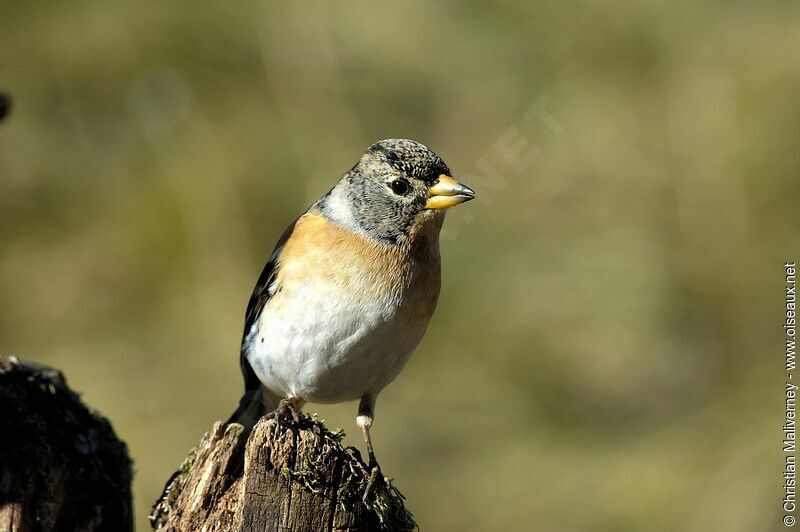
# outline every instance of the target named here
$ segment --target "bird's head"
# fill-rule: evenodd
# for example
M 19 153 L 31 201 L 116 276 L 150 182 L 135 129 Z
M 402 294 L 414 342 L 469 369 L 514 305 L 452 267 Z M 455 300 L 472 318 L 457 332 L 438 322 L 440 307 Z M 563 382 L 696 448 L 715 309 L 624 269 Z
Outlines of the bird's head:
M 399 242 L 413 230 L 430 221 L 441 220 L 444 210 L 475 198 L 474 191 L 454 179 L 447 165 L 438 155 L 420 143 L 405 139 L 388 139 L 374 143 L 324 200 L 334 218 L 347 219 L 348 225 L 355 224 L 363 233 L 380 240 L 393 243 Z

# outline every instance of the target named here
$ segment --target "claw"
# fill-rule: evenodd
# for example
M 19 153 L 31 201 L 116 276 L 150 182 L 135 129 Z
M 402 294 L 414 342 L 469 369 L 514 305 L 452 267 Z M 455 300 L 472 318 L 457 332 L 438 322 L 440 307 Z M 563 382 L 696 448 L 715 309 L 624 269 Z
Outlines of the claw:
M 363 494 L 362 498 L 362 502 L 366 505 L 370 493 L 373 487 L 380 477 L 382 478 L 380 467 L 374 460 L 374 455 L 370 459 L 370 476 Z
M 282 420 L 288 421 L 290 420 L 296 423 L 300 420 L 300 416 L 298 410 L 301 400 L 298 398 L 285 398 L 280 400 L 276 409 L 267 415 L 270 418 L 275 420 L 279 427 Z

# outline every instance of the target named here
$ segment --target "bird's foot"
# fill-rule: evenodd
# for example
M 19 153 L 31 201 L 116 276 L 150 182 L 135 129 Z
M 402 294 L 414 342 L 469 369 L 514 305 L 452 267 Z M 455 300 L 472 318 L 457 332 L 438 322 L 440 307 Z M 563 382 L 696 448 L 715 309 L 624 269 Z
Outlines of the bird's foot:
M 272 412 L 268 414 L 269 417 L 276 420 L 279 425 L 282 421 L 287 422 L 298 422 L 300 418 L 299 410 L 298 409 L 300 402 L 297 398 L 286 398 L 280 400 L 276 409 Z
M 383 476 L 380 467 L 375 458 L 374 454 L 370 453 L 369 470 L 369 478 L 362 497 L 362 503 L 367 504 L 369 495 L 376 484 L 376 482 L 383 481 Z

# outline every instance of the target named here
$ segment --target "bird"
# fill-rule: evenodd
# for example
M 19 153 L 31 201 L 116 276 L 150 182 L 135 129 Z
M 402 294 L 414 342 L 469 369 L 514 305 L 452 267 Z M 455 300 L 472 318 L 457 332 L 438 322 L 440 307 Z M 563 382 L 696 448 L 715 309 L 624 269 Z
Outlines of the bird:
M 407 139 L 386 139 L 373 144 L 341 179 L 287 228 L 277 243 L 257 281 L 247 306 L 239 360 L 246 388 L 238 407 L 227 423 L 241 423 L 249 431 L 263 415 L 283 405 L 299 410 L 306 402 L 325 404 L 359 401 L 356 423 L 362 432 L 371 464 L 377 464 L 370 434 L 378 394 L 398 376 L 423 337 L 437 304 L 441 283 L 439 236 L 446 210 L 475 198 L 475 191 L 455 180 L 442 158 L 420 142 Z

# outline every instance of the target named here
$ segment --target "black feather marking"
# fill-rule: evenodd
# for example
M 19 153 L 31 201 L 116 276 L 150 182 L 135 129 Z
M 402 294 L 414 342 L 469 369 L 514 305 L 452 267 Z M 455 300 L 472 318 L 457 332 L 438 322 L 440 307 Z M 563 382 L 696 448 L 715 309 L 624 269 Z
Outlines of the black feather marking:
M 451 175 L 450 170 L 441 158 L 427 147 L 415 141 L 404 139 L 387 139 L 374 144 L 369 148 L 369 152 L 378 155 L 391 167 L 410 177 L 420 179 L 430 186 L 437 180 L 439 175 Z
M 260 382 L 246 357 L 245 343 L 253 326 L 271 295 L 271 289 L 276 281 L 278 259 L 282 250 L 292 234 L 297 220 L 295 220 L 284 232 L 278 241 L 256 284 L 247 306 L 240 356 L 240 363 L 245 385 L 245 391 L 258 390 Z

